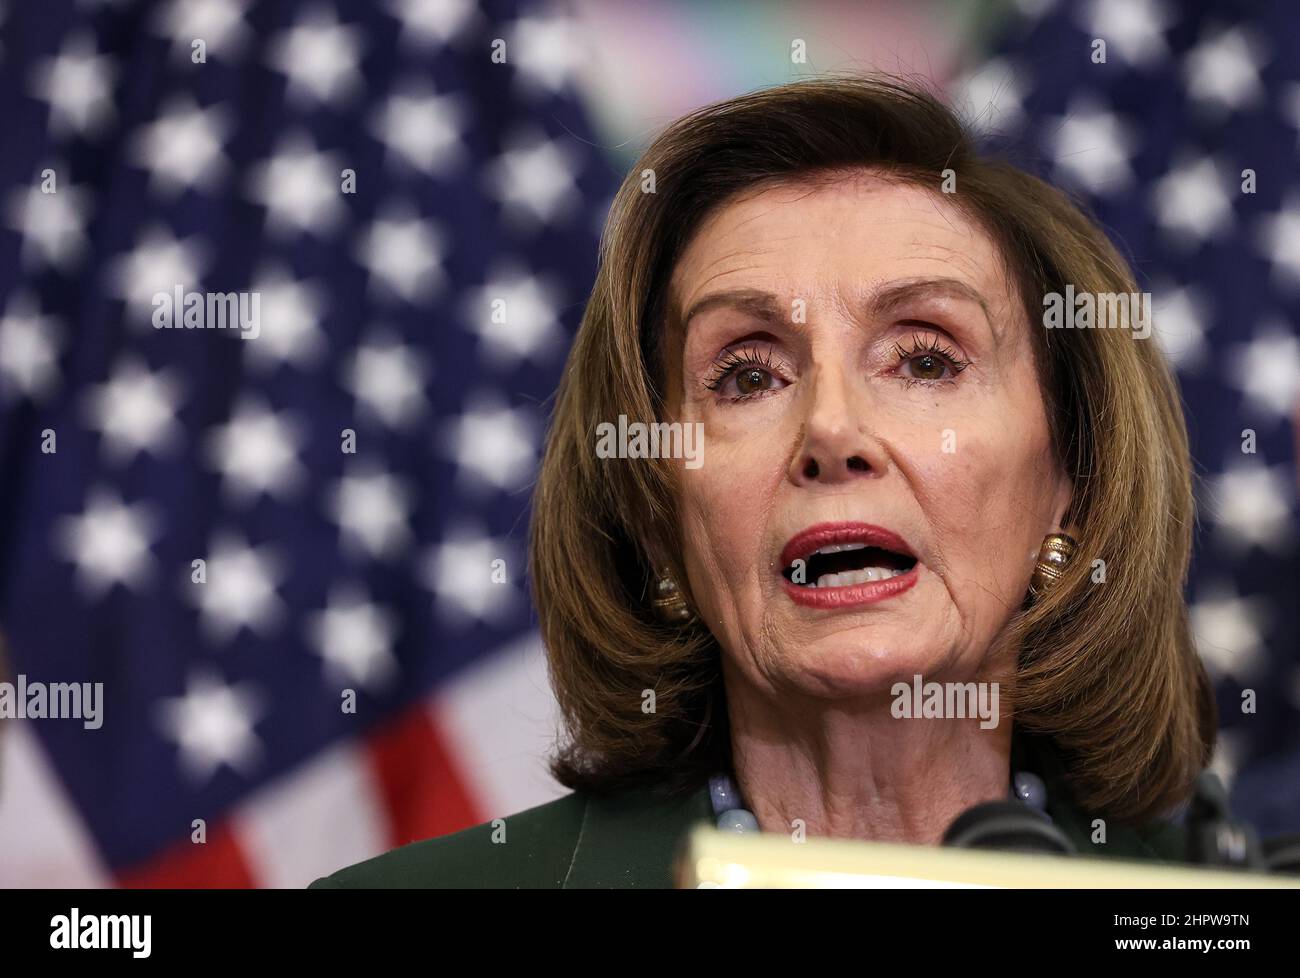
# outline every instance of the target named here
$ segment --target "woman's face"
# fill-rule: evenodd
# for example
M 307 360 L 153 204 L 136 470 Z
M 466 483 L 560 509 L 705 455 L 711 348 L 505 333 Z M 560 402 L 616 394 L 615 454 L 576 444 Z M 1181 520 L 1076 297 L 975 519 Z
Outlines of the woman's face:
M 1024 598 L 1042 537 L 1056 529 L 1069 499 L 1070 483 L 1052 457 L 1045 406 L 1034 368 L 1030 329 L 990 238 L 943 196 L 865 173 L 828 183 L 773 185 L 720 207 L 701 227 L 675 268 L 671 294 L 687 319 L 679 375 L 672 379 L 670 409 L 676 420 L 703 423 L 703 465 L 682 469 L 682 545 L 696 608 L 747 680 L 769 689 L 838 697 L 882 691 L 919 673 L 925 681 L 998 674 L 1011 666 L 997 640 Z

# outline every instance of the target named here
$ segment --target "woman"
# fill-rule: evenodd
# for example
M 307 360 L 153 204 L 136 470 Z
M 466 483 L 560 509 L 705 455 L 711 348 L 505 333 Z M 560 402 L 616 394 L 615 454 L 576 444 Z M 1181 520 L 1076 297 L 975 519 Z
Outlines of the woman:
M 1121 302 L 1096 329 L 1044 317 L 1064 296 L 1136 294 L 1132 273 L 1101 231 L 1056 189 L 1003 163 L 979 158 L 955 117 L 929 94 L 887 80 L 799 82 L 704 108 L 668 128 L 633 169 L 613 204 L 593 294 L 568 361 L 534 500 L 530 577 L 567 735 L 552 769 L 573 794 L 501 821 L 405 847 L 317 882 L 317 886 L 670 886 L 673 849 L 690 825 L 705 818 L 735 830 L 937 844 L 962 811 L 1012 795 L 1044 811 L 1080 853 L 1129 858 L 1180 859 L 1183 838 L 1166 816 L 1183 804 L 1211 752 L 1216 723 L 1206 675 L 1193 650 L 1182 596 L 1194 517 L 1188 446 L 1175 385 L 1154 343 Z M 670 451 L 597 451 L 601 437 L 655 423 Z M 684 459 L 688 433 L 703 432 L 702 451 Z

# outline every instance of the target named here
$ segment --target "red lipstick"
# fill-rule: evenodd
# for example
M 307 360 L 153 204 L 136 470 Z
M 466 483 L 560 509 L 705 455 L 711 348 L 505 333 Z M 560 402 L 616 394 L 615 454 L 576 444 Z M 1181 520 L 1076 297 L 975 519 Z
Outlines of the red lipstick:
M 912 559 L 913 565 L 905 571 L 884 580 L 821 588 L 796 584 L 782 574 L 782 585 L 787 595 L 798 604 L 812 608 L 835 609 L 872 604 L 903 593 L 915 585 L 919 578 L 919 564 L 911 548 L 901 536 L 885 528 L 861 522 L 819 523 L 802 531 L 787 542 L 780 555 L 782 573 L 797 560 L 807 560 L 821 548 L 838 544 L 855 544 L 882 549 Z

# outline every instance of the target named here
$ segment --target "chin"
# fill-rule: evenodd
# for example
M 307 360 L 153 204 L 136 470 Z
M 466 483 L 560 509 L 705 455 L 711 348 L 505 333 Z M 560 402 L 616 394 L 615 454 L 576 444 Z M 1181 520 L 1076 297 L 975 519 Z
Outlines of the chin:
M 872 628 L 870 635 L 851 631 L 800 645 L 798 654 L 787 659 L 789 682 L 810 695 L 834 698 L 849 698 L 877 694 L 888 696 L 895 681 L 910 682 L 916 674 L 930 680 L 941 667 L 942 657 L 932 649 L 917 646 L 915 635 L 893 641 Z

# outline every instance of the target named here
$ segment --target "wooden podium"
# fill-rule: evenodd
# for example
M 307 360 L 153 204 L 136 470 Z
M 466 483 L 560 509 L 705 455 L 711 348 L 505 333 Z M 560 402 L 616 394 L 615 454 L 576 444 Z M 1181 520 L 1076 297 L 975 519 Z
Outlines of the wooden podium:
M 1089 857 L 1070 857 L 811 838 L 798 844 L 785 835 L 727 833 L 703 826 L 693 830 L 685 840 L 675 868 L 678 888 L 825 888 L 832 889 L 969 888 L 1145 888 L 1172 889 L 1300 888 L 1300 877 Z

